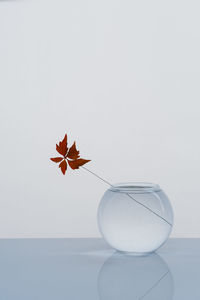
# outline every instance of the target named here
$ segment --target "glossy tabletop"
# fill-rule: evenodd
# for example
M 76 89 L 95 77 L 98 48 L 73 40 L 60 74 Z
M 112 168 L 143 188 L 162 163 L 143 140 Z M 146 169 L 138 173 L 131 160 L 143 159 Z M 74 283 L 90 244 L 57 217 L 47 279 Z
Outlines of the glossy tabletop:
M 119 253 L 110 248 L 102 239 L 2 239 L 0 242 L 0 299 L 5 300 L 48 300 L 117 300 L 127 300 L 132 299 L 157 300 L 200 300 L 200 239 L 169 239 L 167 243 L 154 254 L 143 257 L 136 257 Z

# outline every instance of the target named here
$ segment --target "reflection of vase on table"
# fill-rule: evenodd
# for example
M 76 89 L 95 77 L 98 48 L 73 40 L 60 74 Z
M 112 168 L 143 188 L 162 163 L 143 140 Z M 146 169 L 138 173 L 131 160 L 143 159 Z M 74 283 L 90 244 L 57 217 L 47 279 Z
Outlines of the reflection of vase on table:
M 104 264 L 99 272 L 98 281 L 98 291 L 100 300 L 109 300 L 113 299 L 118 300 L 137 300 L 141 299 L 148 300 L 172 300 L 174 287 L 172 275 L 167 265 L 159 255 L 153 254 L 147 256 L 137 257 L 120 253 L 116 253 L 109 258 Z

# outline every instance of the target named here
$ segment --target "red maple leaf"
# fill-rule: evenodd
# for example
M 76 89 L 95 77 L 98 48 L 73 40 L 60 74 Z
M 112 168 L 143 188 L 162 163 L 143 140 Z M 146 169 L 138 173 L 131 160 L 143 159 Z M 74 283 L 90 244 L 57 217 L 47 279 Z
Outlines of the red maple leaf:
M 56 163 L 60 163 L 59 166 L 64 176 L 65 175 L 67 168 L 68 163 L 69 165 L 73 170 L 78 169 L 79 169 L 79 167 L 85 164 L 91 160 L 88 160 L 80 158 L 79 152 L 76 148 L 76 143 L 74 142 L 72 146 L 68 149 L 67 144 L 67 134 L 65 134 L 64 139 L 58 144 L 56 144 L 56 149 L 58 153 L 62 155 L 62 157 L 49 158 L 54 162 Z

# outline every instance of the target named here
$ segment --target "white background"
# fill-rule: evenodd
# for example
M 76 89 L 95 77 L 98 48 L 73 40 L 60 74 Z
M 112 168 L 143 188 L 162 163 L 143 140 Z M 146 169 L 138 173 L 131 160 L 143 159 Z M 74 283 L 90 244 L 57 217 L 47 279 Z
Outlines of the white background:
M 65 177 L 49 158 L 56 155 L 55 144 L 68 133 L 70 145 L 76 139 L 82 158 L 93 159 L 87 167 L 113 183 L 127 181 L 146 181 L 159 183 L 168 195 L 174 208 L 175 222 L 172 237 L 200 237 L 200 194 L 199 190 L 200 168 L 200 139 L 199 135 L 200 119 L 200 23 L 199 13 L 200 7 L 198 0 L 143 1 L 121 0 L 75 0 L 71 1 L 61 0 L 0 1 L 0 135 L 1 139 L 0 166 L 0 237 L 88 237 L 99 236 L 96 220 L 96 213 L 99 201 L 108 186 L 83 170 L 68 170 Z

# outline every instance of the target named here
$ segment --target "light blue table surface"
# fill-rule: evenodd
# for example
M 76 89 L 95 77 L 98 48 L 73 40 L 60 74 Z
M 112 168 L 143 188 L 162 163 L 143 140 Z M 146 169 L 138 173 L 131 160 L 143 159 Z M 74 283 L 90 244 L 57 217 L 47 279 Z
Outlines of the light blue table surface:
M 112 249 L 101 239 L 2 239 L 0 242 L 0 299 L 3 300 L 65 300 L 132 300 L 136 299 L 153 300 L 200 300 L 200 239 L 169 239 L 167 243 L 154 254 L 144 257 L 136 257 L 124 255 L 116 252 Z

